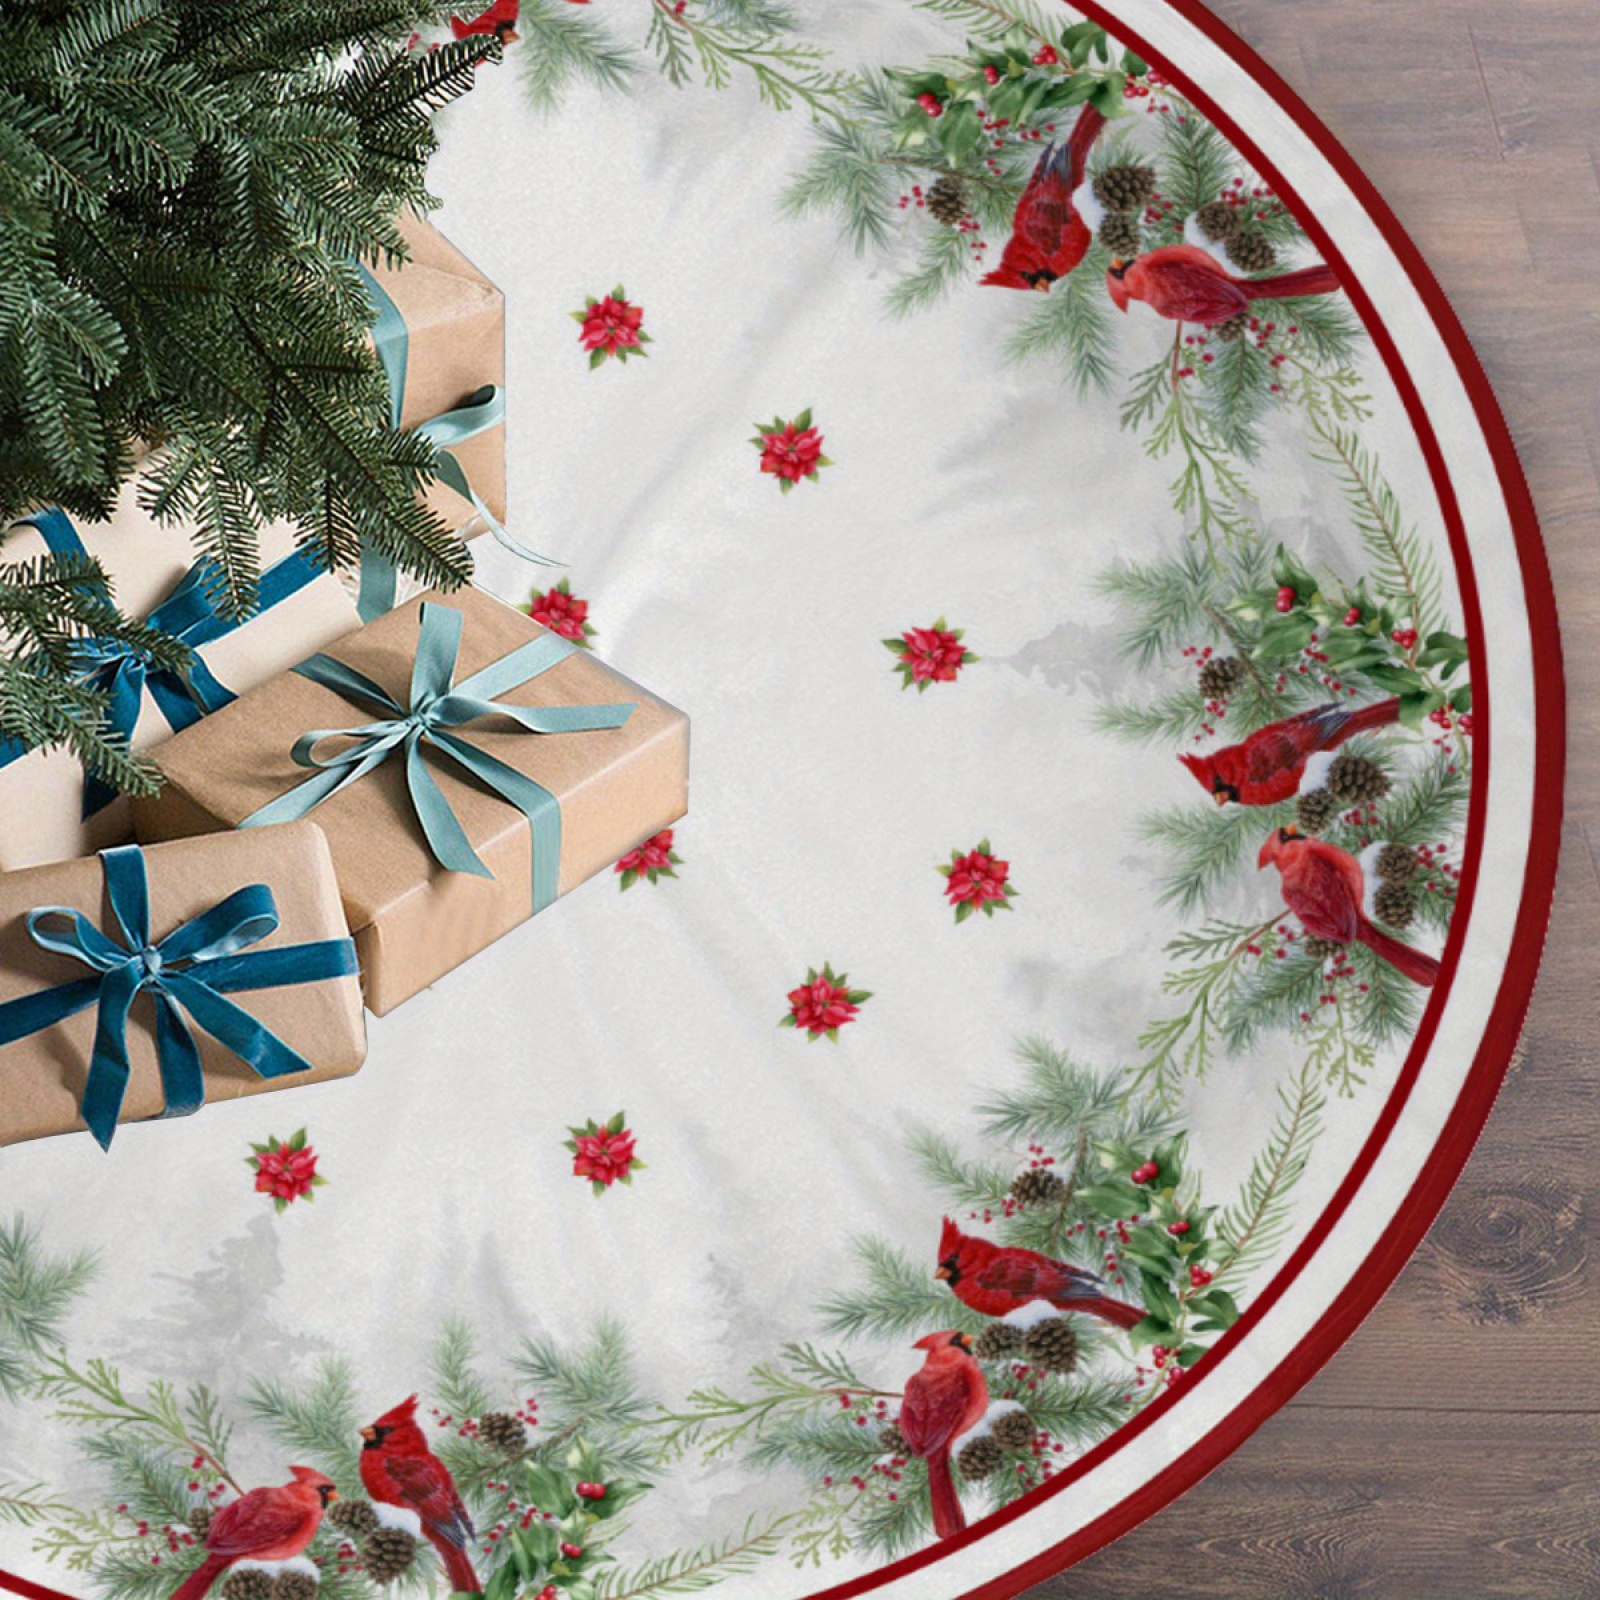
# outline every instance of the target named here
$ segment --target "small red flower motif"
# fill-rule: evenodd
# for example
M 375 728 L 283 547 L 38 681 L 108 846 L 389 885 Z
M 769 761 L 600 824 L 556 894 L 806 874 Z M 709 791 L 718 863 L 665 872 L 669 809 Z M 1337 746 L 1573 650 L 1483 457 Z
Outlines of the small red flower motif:
M 622 285 L 618 285 L 610 294 L 598 300 L 586 296 L 585 309 L 570 315 L 581 324 L 580 346 L 590 353 L 589 365 L 592 371 L 613 356 L 624 362 L 631 356 L 644 356 L 648 354 L 641 346 L 652 341 L 642 330 L 643 309 L 627 301 Z
M 306 1129 L 301 1129 L 291 1139 L 284 1141 L 272 1136 L 264 1143 L 251 1143 L 253 1154 L 246 1162 L 256 1174 L 255 1190 L 272 1197 L 276 1210 L 281 1212 L 298 1199 L 314 1200 L 314 1190 L 328 1181 L 317 1173 L 318 1154 L 307 1144 Z
M 949 628 L 945 619 L 941 617 L 929 627 L 910 629 L 898 637 L 883 639 L 883 644 L 897 657 L 895 669 L 902 675 L 904 689 L 916 686 L 920 694 L 934 682 L 954 682 L 963 667 L 980 659 L 961 644 L 964 630 Z
M 622 877 L 621 889 L 625 891 L 642 877 L 653 884 L 661 877 L 676 877 L 673 867 L 682 861 L 672 848 L 674 837 L 674 830 L 668 829 L 657 834 L 618 860 L 613 870 Z
M 565 1147 L 574 1154 L 573 1175 L 590 1181 L 595 1195 L 601 1195 L 616 1182 L 631 1185 L 632 1173 L 646 1166 L 635 1154 L 636 1142 L 634 1134 L 626 1126 L 625 1112 L 619 1112 L 603 1125 L 590 1119 L 581 1127 L 573 1126 L 569 1130 L 573 1137 L 565 1142 Z
M 836 1042 L 839 1028 L 855 1020 L 860 1007 L 872 997 L 870 991 L 849 988 L 846 973 L 835 974 L 826 962 L 820 974 L 814 969 L 808 969 L 805 983 L 787 994 L 790 1012 L 780 1019 L 780 1026 L 793 1027 L 806 1031 L 809 1043 L 823 1034 Z
M 822 453 L 823 437 L 812 424 L 812 411 L 808 408 L 791 420 L 776 418 L 769 424 L 756 424 L 758 432 L 752 442 L 761 452 L 760 472 L 777 475 L 781 491 L 787 493 L 802 479 L 816 479 L 821 469 L 834 464 Z
M 1009 862 L 994 857 L 989 841 L 985 839 L 974 849 L 966 853 L 952 851 L 951 864 L 937 868 L 947 879 L 945 894 L 955 909 L 956 922 L 961 923 L 978 910 L 991 917 L 996 909 L 1011 909 L 1010 901 L 1018 892 L 1009 882 Z
M 548 591 L 533 593 L 525 608 L 528 614 L 543 626 L 585 648 L 592 648 L 587 640 L 597 632 L 587 621 L 589 602 L 571 595 L 569 579 L 562 579 Z

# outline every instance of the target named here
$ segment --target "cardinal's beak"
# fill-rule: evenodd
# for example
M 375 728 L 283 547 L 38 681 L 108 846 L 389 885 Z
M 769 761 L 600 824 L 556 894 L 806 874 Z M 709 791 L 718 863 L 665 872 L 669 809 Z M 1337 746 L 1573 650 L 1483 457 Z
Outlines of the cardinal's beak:
M 1285 839 L 1296 838 L 1302 837 L 1301 831 L 1296 824 L 1292 823 L 1282 828 L 1281 833 Z
M 954 1342 L 964 1351 L 970 1354 L 973 1348 L 974 1342 L 971 1336 L 965 1333 L 959 1333 Z
M 1048 293 L 1051 287 L 1051 283 L 1046 281 L 1037 281 L 1032 284 L 1032 288 L 1037 292 Z
M 376 1440 L 376 1431 L 374 1427 L 369 1426 L 364 1428 L 360 1432 L 360 1437 L 365 1441 L 370 1443 Z
M 336 1489 L 331 1488 L 325 1491 L 325 1504 L 331 1504 L 340 1501 L 340 1495 Z
M 1213 792 L 1214 803 L 1220 808 L 1224 806 L 1228 803 L 1228 796 L 1225 790 L 1219 789 Z
M 936 1280 L 947 1281 L 951 1278 L 951 1273 L 948 1267 L 941 1265 L 936 1270 L 934 1276 Z
M 508 44 L 518 42 L 522 36 L 513 29 L 505 33 L 502 37 L 502 44 Z

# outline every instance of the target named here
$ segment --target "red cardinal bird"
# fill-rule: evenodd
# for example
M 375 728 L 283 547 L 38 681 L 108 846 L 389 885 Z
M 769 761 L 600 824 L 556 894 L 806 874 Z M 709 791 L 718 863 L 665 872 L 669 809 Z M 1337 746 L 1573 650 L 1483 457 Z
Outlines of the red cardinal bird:
M 1018 289 L 1048 290 L 1052 283 L 1078 267 L 1089 247 L 1093 234 L 1072 204 L 1072 194 L 1082 182 L 1088 155 L 1106 119 L 1091 106 L 1083 107 L 1067 145 L 1052 144 L 1043 151 L 1015 210 L 1012 235 L 1005 247 L 999 267 L 982 278 L 980 283 Z
M 361 1479 L 372 1501 L 411 1510 L 421 1518 L 423 1532 L 442 1557 L 454 1593 L 482 1593 L 482 1589 L 465 1547 L 476 1536 L 474 1526 L 447 1468 L 431 1451 L 414 1417 L 419 1397 L 413 1395 L 361 1431 L 363 1447 L 360 1459 Z
M 1000 1318 L 1034 1301 L 1045 1301 L 1060 1311 L 1086 1313 L 1128 1330 L 1145 1319 L 1145 1310 L 1099 1293 L 1102 1281 L 1087 1272 L 1028 1249 L 1001 1247 L 988 1240 L 963 1234 L 954 1221 L 944 1218 L 936 1278 L 946 1281 L 959 1300 L 980 1314 Z
M 1292 824 L 1271 833 L 1258 854 L 1258 869 L 1276 863 L 1281 874 L 1284 904 L 1298 917 L 1306 933 L 1341 945 L 1359 941 L 1418 985 L 1431 986 L 1438 976 L 1438 961 L 1382 932 L 1364 915 L 1364 874 L 1359 862 L 1345 851 L 1321 839 L 1304 836 Z
M 1317 265 L 1265 278 L 1236 278 L 1208 252 L 1190 244 L 1161 247 L 1129 261 L 1115 259 L 1107 275 L 1107 287 L 1113 301 L 1125 313 L 1131 300 L 1143 301 L 1164 317 L 1211 327 L 1248 311 L 1252 301 L 1336 292 L 1339 282 L 1329 267 Z
M 286 1561 L 303 1554 L 318 1531 L 326 1507 L 339 1497 L 331 1479 L 310 1468 L 296 1466 L 289 1468 L 295 1481 L 285 1486 L 255 1488 L 218 1510 L 203 1541 L 208 1554 L 200 1567 L 175 1590 L 171 1600 L 202 1600 L 218 1577 L 228 1568 L 240 1560 L 267 1562 Z
M 954 1441 L 977 1425 L 988 1410 L 988 1391 L 983 1372 L 971 1353 L 972 1339 L 962 1332 L 943 1331 L 920 1338 L 912 1348 L 927 1351 L 923 1367 L 906 1383 L 898 1423 L 912 1453 L 926 1461 L 934 1527 L 938 1537 L 948 1539 L 963 1531 L 967 1524 L 950 1471 L 950 1453 Z
M 1277 803 L 1298 793 L 1309 756 L 1331 750 L 1357 734 L 1395 724 L 1399 716 L 1399 697 L 1393 697 L 1356 709 L 1335 702 L 1315 707 L 1259 729 L 1242 742 L 1203 756 L 1183 752 L 1179 758 L 1220 807 L 1231 802 L 1252 807 Z
M 469 23 L 453 16 L 449 19 L 452 33 L 457 40 L 473 35 L 492 34 L 504 45 L 516 42 L 520 36 L 515 30 L 519 15 L 519 0 L 495 0 L 494 4 Z

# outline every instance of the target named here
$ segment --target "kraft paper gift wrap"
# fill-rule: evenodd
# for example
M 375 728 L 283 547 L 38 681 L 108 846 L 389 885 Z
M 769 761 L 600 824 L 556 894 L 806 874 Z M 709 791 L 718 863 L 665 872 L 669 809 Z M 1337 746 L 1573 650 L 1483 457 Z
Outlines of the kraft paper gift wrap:
M 83 855 L 133 838 L 128 801 L 120 795 L 84 818 L 84 774 L 76 758 L 68 750 L 32 750 L 0 767 L 0 871 Z M 325 574 L 196 652 L 224 687 L 239 694 L 271 678 L 360 624 L 354 604 L 337 578 Z M 86 551 L 99 560 L 121 609 L 129 616 L 144 617 L 172 593 L 198 557 L 184 527 L 158 524 L 138 506 L 139 478 L 124 484 L 111 519 L 103 524 L 72 518 Z M 34 560 L 46 554 L 46 544 L 36 527 L 20 523 L 7 532 L 0 554 L 7 563 Z M 147 690 L 130 743 L 143 751 L 172 732 Z M 295 551 L 293 525 L 276 522 L 263 530 L 260 548 L 262 570 Z
M 505 383 L 505 310 L 503 293 L 430 224 L 409 214 L 401 219 L 401 230 L 412 255 L 409 261 L 398 267 L 372 266 L 373 275 L 400 313 L 406 325 L 405 382 L 399 416 L 400 425 L 410 429 L 456 409 L 481 387 Z M 506 516 L 505 430 L 503 423 L 450 447 L 473 490 L 496 518 Z M 466 527 L 474 515 L 474 507 L 441 481 L 430 488 L 427 498 L 431 507 L 454 526 Z
M 381 1016 L 532 915 L 532 839 L 526 816 L 424 743 L 422 759 L 491 878 L 446 870 L 429 851 L 407 787 L 404 756 L 398 752 L 311 811 L 328 836 L 351 931 L 356 941 L 367 1005 Z M 561 807 L 558 895 L 570 890 L 685 814 L 687 803 L 689 724 L 685 714 L 638 687 L 583 650 L 574 650 L 556 665 L 495 698 L 513 706 L 568 707 L 631 701 L 636 707 L 621 727 L 557 734 L 527 733 L 491 716 L 453 731 L 550 791 Z M 135 802 L 135 824 L 141 838 L 159 839 L 236 826 L 309 776 L 290 756 L 296 741 L 312 730 L 360 727 L 374 714 L 326 687 L 289 672 L 164 743 L 154 756 L 166 780 L 159 795 Z M 464 617 L 455 681 L 460 682 L 546 633 L 532 619 L 476 588 L 417 597 L 327 649 L 327 655 L 373 680 L 400 704 L 407 704 L 424 603 L 458 609 Z
M 250 884 L 269 886 L 280 918 L 276 929 L 249 944 L 243 955 L 347 937 L 328 844 L 315 821 L 300 822 L 150 846 L 143 851 L 152 943 Z M 227 993 L 228 998 L 311 1064 L 310 1070 L 270 1079 L 261 1076 L 196 1024 L 189 1027 L 199 1049 L 207 1103 L 354 1074 L 364 1060 L 366 1044 L 358 977 L 350 975 Z M 0 1004 L 89 976 L 86 965 L 36 944 L 28 931 L 27 912 L 42 906 L 71 907 L 116 939 L 102 859 L 91 857 L 0 874 Z M 80 1109 L 96 1038 L 97 1008 L 92 1005 L 52 1026 L 0 1046 L 0 1146 L 84 1128 Z M 130 1077 L 119 1120 L 125 1122 L 158 1116 L 165 1104 L 157 1059 L 154 999 L 143 991 L 132 999 L 126 1033 Z

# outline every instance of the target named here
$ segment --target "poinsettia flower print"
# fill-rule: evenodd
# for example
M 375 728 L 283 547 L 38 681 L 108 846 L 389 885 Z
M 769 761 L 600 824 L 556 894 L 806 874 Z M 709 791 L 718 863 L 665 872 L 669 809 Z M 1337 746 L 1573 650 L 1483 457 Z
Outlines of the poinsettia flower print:
M 622 878 L 620 888 L 625 891 L 642 877 L 653 884 L 661 877 L 677 877 L 672 868 L 683 860 L 673 849 L 674 830 L 668 829 L 660 832 L 618 860 L 613 870 Z
M 573 1155 L 573 1175 L 590 1181 L 595 1196 L 603 1195 L 615 1182 L 631 1185 L 633 1171 L 644 1170 L 645 1164 L 635 1155 L 636 1137 L 627 1126 L 625 1113 L 620 1111 L 603 1124 L 590 1119 L 582 1126 L 569 1127 L 572 1137 L 564 1145 Z
M 980 659 L 962 644 L 963 630 L 949 628 L 945 618 L 941 617 L 930 626 L 912 628 L 896 638 L 888 638 L 881 641 L 896 657 L 895 670 L 901 674 L 904 688 L 915 686 L 920 694 L 934 683 L 954 682 L 962 668 Z
M 836 1042 L 840 1028 L 856 1020 L 860 1007 L 871 998 L 871 991 L 849 988 L 847 974 L 834 972 L 826 962 L 822 970 L 808 969 L 805 983 L 788 993 L 789 1012 L 780 1019 L 780 1026 L 797 1028 L 807 1033 L 808 1043 L 823 1035 Z
M 307 1143 L 307 1130 L 303 1128 L 286 1141 L 271 1135 L 265 1143 L 251 1143 L 252 1155 L 246 1162 L 256 1174 L 255 1190 L 272 1197 L 275 1208 L 280 1213 L 299 1199 L 314 1200 L 314 1190 L 328 1181 L 317 1172 L 318 1158 L 316 1151 Z
M 593 647 L 587 642 L 598 631 L 588 622 L 589 602 L 571 594 L 569 580 L 563 579 L 547 591 L 533 593 L 524 609 L 535 621 L 586 649 Z
M 998 909 L 1011 909 L 1010 901 L 1019 892 L 1009 883 L 1010 863 L 995 856 L 989 841 L 985 838 L 973 849 L 964 853 L 958 850 L 952 851 L 950 864 L 937 869 L 946 879 L 945 895 L 955 909 L 955 920 L 959 924 L 979 910 L 989 917 Z
M 631 356 L 647 356 L 642 346 L 652 341 L 642 329 L 643 308 L 629 302 L 620 283 L 610 294 L 598 299 L 586 296 L 585 309 L 570 315 L 581 324 L 580 346 L 589 353 L 589 366 L 592 371 L 614 357 L 624 363 Z
M 790 420 L 777 417 L 769 424 L 756 424 L 757 432 L 752 442 L 761 453 L 760 472 L 777 476 L 781 492 L 787 493 L 799 482 L 806 479 L 816 480 L 821 469 L 834 464 L 822 451 L 823 437 L 813 425 L 809 407 Z

